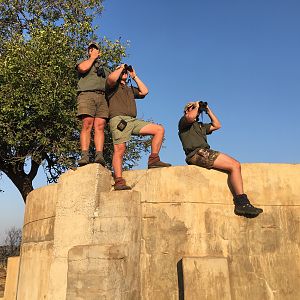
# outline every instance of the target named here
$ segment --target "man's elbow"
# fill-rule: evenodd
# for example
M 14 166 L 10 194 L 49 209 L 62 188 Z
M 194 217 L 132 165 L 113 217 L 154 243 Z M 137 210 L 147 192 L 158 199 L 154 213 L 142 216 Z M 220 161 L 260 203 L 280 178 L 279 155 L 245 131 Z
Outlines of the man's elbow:
M 149 92 L 148 90 L 144 90 L 146 91 L 142 91 L 140 92 L 140 96 L 144 98 Z
M 79 73 L 83 74 L 87 71 L 79 65 L 76 67 L 76 68 Z
M 109 76 L 108 76 L 106 81 L 106 85 L 109 87 L 113 87 L 115 83 L 115 81 Z

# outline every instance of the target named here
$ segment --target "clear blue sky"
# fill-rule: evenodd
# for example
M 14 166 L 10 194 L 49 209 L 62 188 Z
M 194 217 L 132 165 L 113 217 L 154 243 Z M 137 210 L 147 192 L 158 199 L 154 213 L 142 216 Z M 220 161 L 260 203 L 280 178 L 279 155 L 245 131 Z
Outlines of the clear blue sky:
M 122 37 L 123 41 L 130 40 L 132 45 L 128 48 L 129 57 L 124 61 L 134 66 L 139 77 L 146 83 L 150 91 L 148 96 L 138 104 L 139 117 L 152 120 L 165 126 L 166 132 L 165 148 L 161 152 L 162 159 L 175 165 L 184 165 L 184 155 L 177 134 L 177 123 L 182 114 L 183 105 L 188 101 L 197 100 L 208 101 L 211 108 L 219 118 L 223 127 L 208 138 L 212 148 L 231 155 L 242 162 L 300 163 L 299 154 L 300 144 L 298 123 L 300 110 L 300 2 L 296 0 L 244 0 L 142 1 L 131 0 L 125 1 L 104 1 L 105 9 L 102 16 L 97 21 L 99 35 L 114 39 Z M 0 186 L 6 191 L 0 194 L 0 233 L 6 228 L 12 225 L 20 226 L 23 221 L 23 205 L 21 197 L 9 180 L 3 176 Z M 35 187 L 46 184 L 41 171 L 35 183 Z M 146 168 L 146 162 L 144 158 L 137 168 Z

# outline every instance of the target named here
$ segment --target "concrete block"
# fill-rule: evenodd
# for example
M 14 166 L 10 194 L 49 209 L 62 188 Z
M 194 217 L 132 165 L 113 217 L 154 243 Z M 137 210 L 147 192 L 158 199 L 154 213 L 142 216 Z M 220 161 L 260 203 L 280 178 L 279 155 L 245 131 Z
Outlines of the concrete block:
M 72 300 L 87 299 L 91 300 L 102 299 L 120 300 L 127 299 L 138 299 L 136 296 L 137 290 L 132 286 L 128 286 L 127 279 L 127 271 L 130 267 L 127 261 L 127 254 L 128 250 L 125 245 L 88 245 L 76 246 L 69 251 L 68 278 L 67 295 L 66 300 Z
M 7 300 L 15 300 L 16 298 L 19 269 L 19 265 L 20 257 L 9 257 L 8 259 L 7 272 L 6 280 L 5 284 L 4 299 Z
M 207 300 L 219 299 L 226 300 L 231 300 L 231 295 L 229 277 L 228 263 L 226 258 L 200 257 L 184 257 L 182 260 L 183 272 L 184 294 L 184 299 L 195 300 L 200 300 L 198 299 Z

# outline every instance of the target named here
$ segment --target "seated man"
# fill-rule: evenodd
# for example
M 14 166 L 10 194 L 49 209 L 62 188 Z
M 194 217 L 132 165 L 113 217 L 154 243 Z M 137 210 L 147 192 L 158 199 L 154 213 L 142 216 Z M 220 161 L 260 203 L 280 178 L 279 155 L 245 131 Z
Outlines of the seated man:
M 148 160 L 148 168 L 158 168 L 171 166 L 170 164 L 160 161 L 159 154 L 164 135 L 164 128 L 160 125 L 138 119 L 136 119 L 137 111 L 135 100 L 144 98 L 148 93 L 148 89 L 141 79 L 136 74 L 132 66 L 123 65 L 120 66 L 108 76 L 106 83 L 106 92 L 109 109 L 109 124 L 114 146 L 114 150 L 112 163 L 114 171 L 115 184 L 114 185 L 114 190 L 122 190 L 131 189 L 122 177 L 122 168 L 123 158 L 126 147 L 126 142 L 130 140 L 131 135 L 151 135 L 153 136 L 151 144 L 151 153 Z M 137 87 L 127 86 L 128 73 L 137 85 Z
M 218 119 L 207 105 L 207 102 L 191 102 L 186 105 L 184 109 L 184 116 L 180 119 L 178 127 L 179 131 L 179 136 L 183 146 L 186 156 L 186 161 L 188 164 L 195 165 L 209 169 L 214 169 L 227 172 L 229 176 L 229 185 L 235 206 L 234 210 L 235 214 L 250 217 L 255 217 L 264 211 L 251 205 L 251 204 L 243 190 L 243 182 L 241 172 L 241 166 L 238 161 L 225 154 L 211 149 L 207 141 L 207 134 L 211 134 L 212 132 L 221 128 L 221 125 Z M 204 111 L 207 113 L 211 121 L 208 125 L 197 121 L 199 121 L 199 114 Z

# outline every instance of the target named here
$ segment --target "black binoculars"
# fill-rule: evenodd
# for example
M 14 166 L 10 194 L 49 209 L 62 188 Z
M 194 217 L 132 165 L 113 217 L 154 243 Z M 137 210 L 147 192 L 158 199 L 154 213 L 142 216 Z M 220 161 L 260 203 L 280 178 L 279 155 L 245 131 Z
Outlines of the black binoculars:
M 130 65 L 125 64 L 124 67 L 124 72 L 128 72 L 126 71 L 132 72 L 133 70 L 132 66 Z
M 206 102 L 200 101 L 198 102 L 199 104 L 198 112 L 200 113 L 204 112 L 207 113 L 207 107 L 208 103 Z

